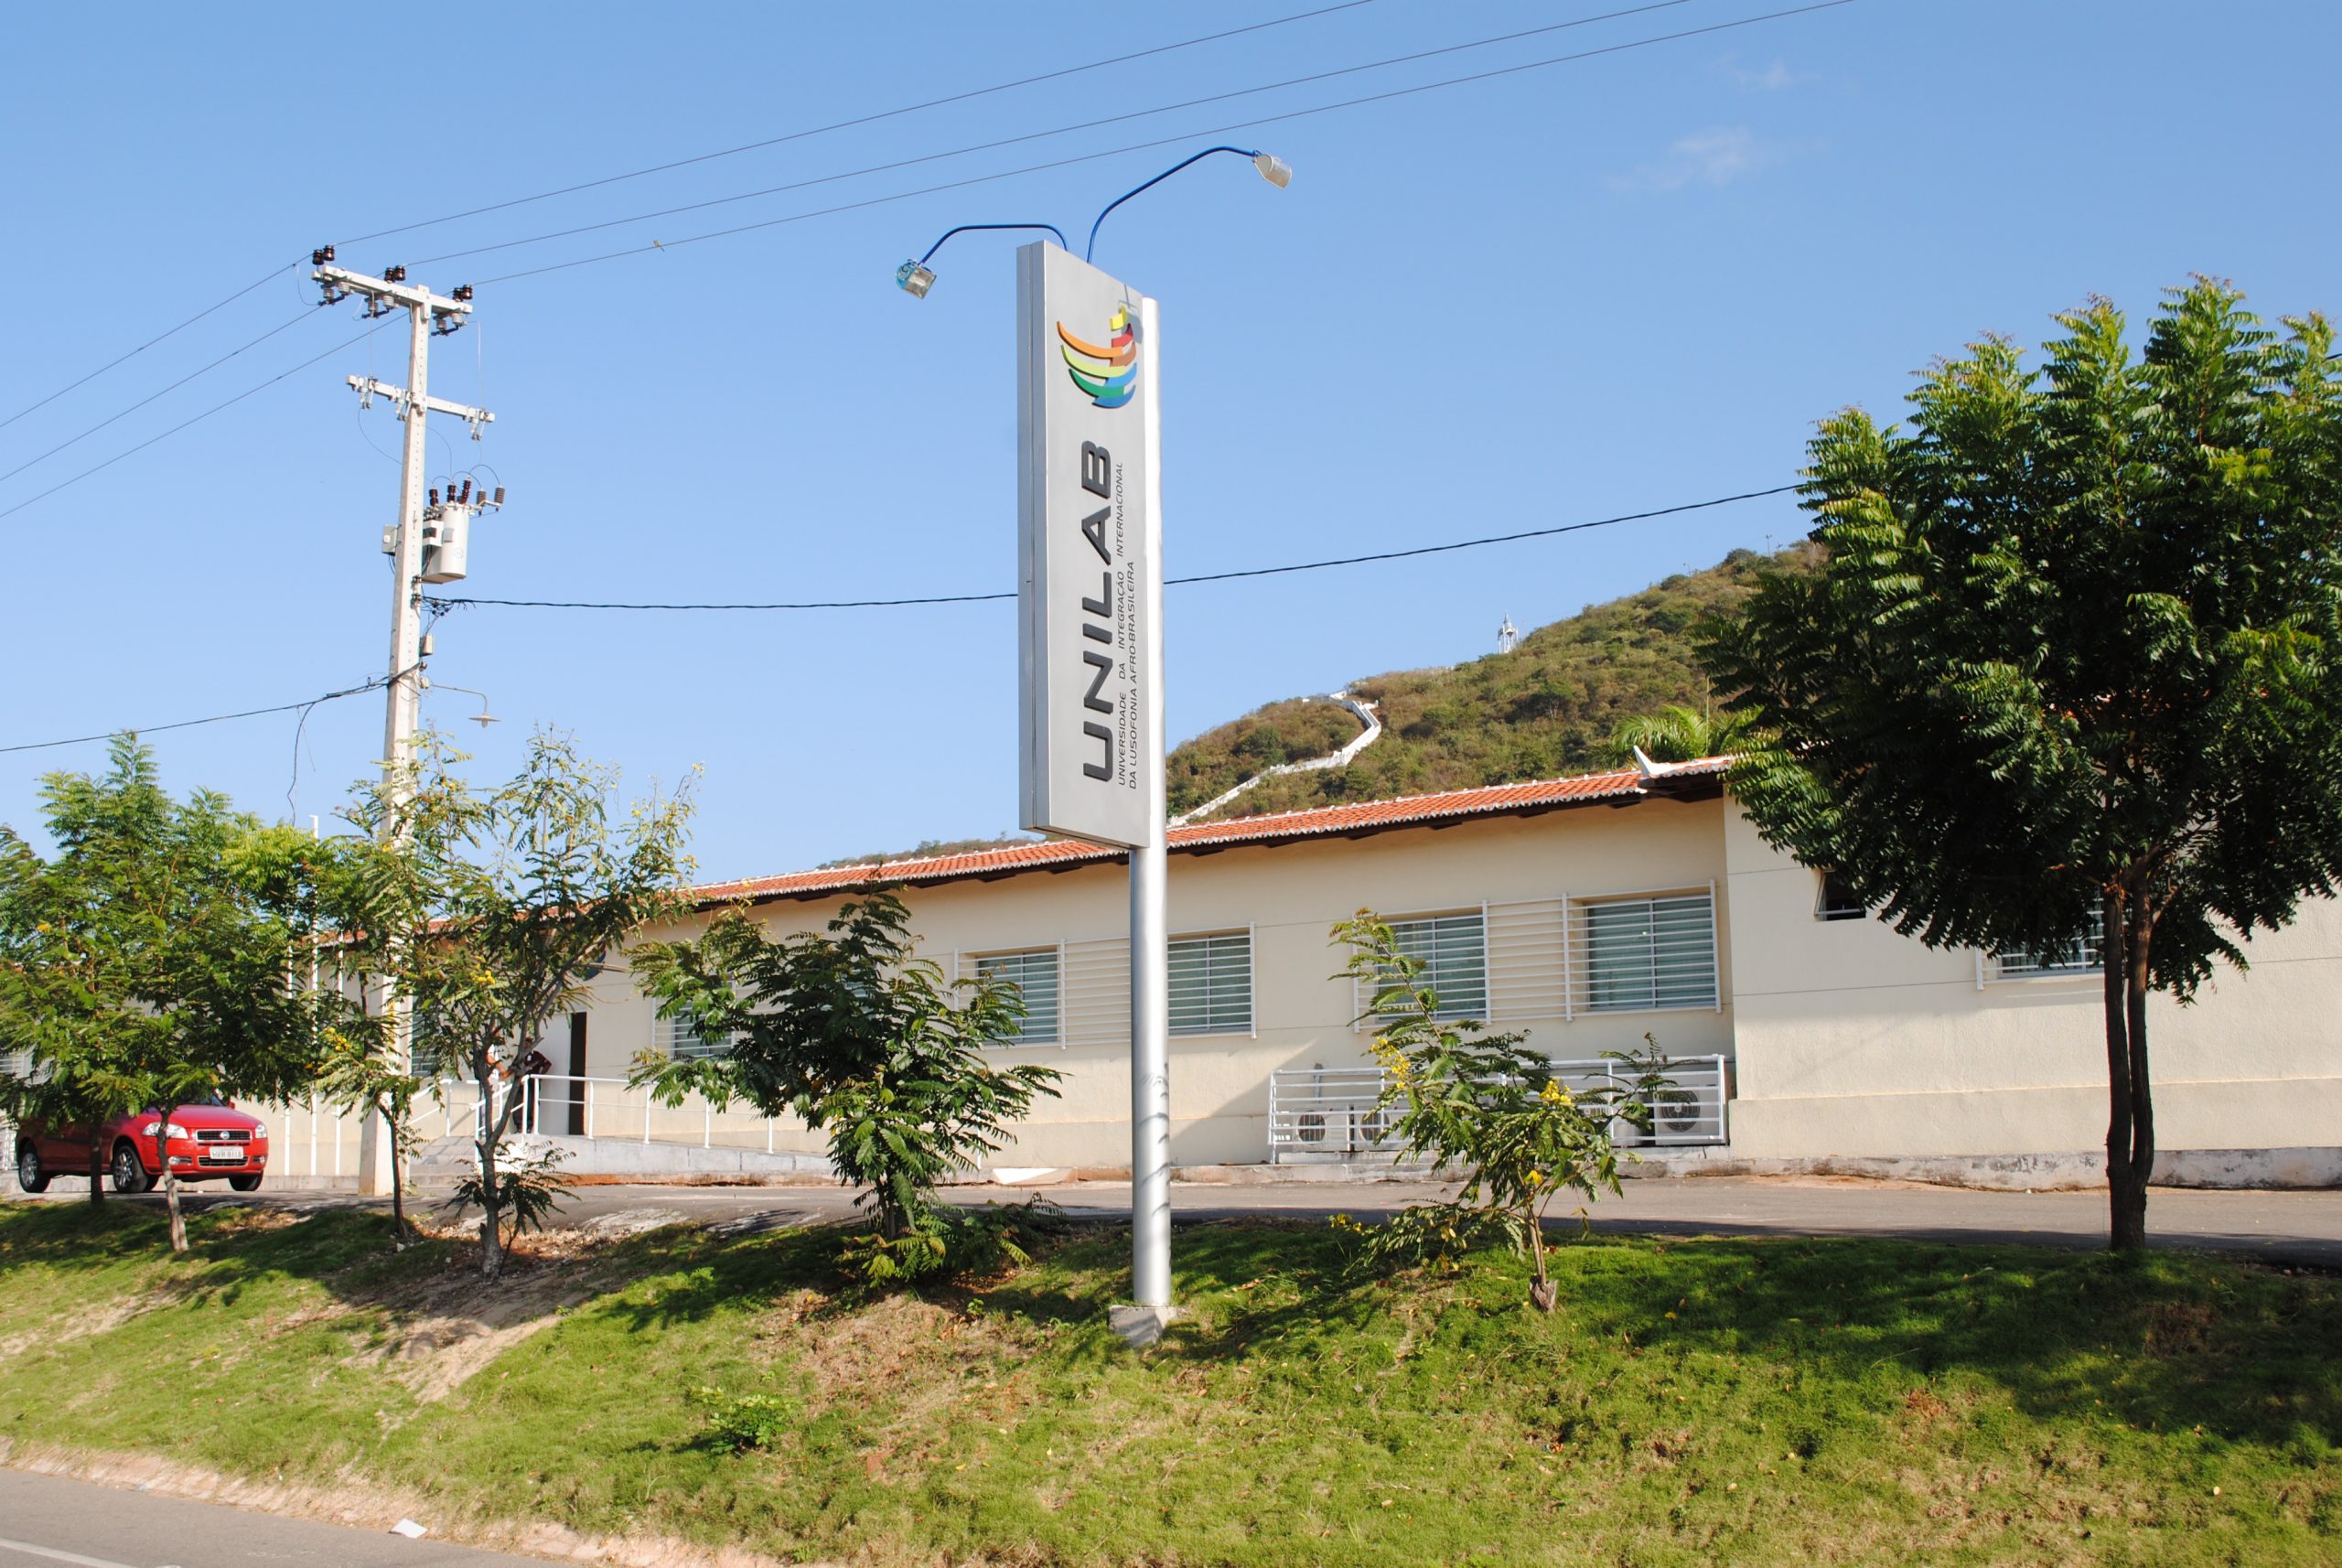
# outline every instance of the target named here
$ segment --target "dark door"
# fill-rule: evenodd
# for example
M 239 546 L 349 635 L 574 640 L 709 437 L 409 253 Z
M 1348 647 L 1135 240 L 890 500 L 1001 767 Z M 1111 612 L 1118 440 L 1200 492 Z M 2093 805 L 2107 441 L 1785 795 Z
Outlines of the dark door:
M 569 1020 L 568 1111 L 566 1133 L 573 1136 L 582 1136 L 585 1132 L 585 1121 L 587 1024 L 587 1015 L 582 1011 L 572 1014 Z

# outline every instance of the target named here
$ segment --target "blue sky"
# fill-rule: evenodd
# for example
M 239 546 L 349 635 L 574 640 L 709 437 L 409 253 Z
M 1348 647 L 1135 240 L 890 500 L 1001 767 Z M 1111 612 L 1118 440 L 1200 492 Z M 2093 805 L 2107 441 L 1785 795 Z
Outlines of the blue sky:
M 476 326 L 436 346 L 432 390 L 497 412 L 485 442 L 435 420 L 433 473 L 490 464 L 511 503 L 478 527 L 465 593 L 493 597 L 697 600 L 893 596 L 1014 586 L 1013 240 L 955 240 L 924 303 L 891 286 L 892 269 L 952 223 L 1038 219 L 1081 227 L 1108 199 L 1213 139 L 1260 144 L 1297 171 L 1282 193 L 1231 158 L 1200 164 L 1113 216 L 1098 261 L 1163 300 L 1166 558 L 1176 576 L 1576 521 L 1788 482 L 1815 418 L 1850 402 L 1891 411 L 1916 367 L 1986 329 L 2038 341 L 2051 310 L 2104 293 L 2139 317 L 2197 270 L 2235 278 L 2268 315 L 2342 306 L 2329 91 L 2342 14 L 2325 3 L 2163 4 L 2142 0 L 1875 0 L 1210 137 L 1193 133 L 1362 95 L 1764 14 L 1782 0 L 1698 0 L 1497 46 L 541 243 L 433 257 L 1561 22 L 1619 6 L 1375 1 L 1310 20 L 341 249 L 347 264 L 479 287 Z M 1309 9 L 1306 0 L 1164 6 L 486 5 L 428 14 L 408 38 L 310 9 L 41 7 L 14 16 L 0 102 L 0 274 L 14 306 L 0 376 L 1 419 L 316 244 Z M 639 785 L 700 775 L 702 872 L 742 875 L 1015 825 L 1015 630 L 1009 605 L 791 615 L 625 615 L 475 607 L 439 623 L 434 678 L 486 692 L 503 725 L 475 730 L 476 700 L 443 690 L 425 707 L 500 774 L 536 724 L 562 726 Z M 383 406 L 360 413 L 344 375 L 403 376 L 403 329 L 385 330 L 5 519 L 14 676 L 0 697 L 0 746 L 297 701 L 381 672 L 398 428 Z M 1803 528 L 1779 500 L 1423 561 L 1172 590 L 1167 667 L 1175 741 L 1279 697 L 1488 651 L 1500 618 L 1530 626 Z M 308 318 L 0 484 L 1 510 L 358 333 L 349 311 L 311 309 L 301 266 L 0 432 L 0 470 L 12 469 L 274 327 Z M 371 696 L 276 714 L 155 736 L 171 786 L 214 786 L 263 815 L 330 813 L 380 753 L 381 703 Z M 589 266 L 487 283 L 532 267 L 1162 138 L 1167 145 Z M 43 771 L 102 762 L 86 747 L 0 753 L 0 820 L 31 827 Z

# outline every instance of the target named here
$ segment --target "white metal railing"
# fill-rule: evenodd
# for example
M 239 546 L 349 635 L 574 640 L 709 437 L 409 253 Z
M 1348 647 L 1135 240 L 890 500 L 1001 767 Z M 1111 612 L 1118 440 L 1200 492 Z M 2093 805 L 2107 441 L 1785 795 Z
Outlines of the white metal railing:
M 1730 1058 L 1721 1056 L 1660 1058 L 1660 1069 L 1669 1081 L 1654 1096 L 1653 1127 L 1649 1135 L 1622 1123 L 1614 1129 L 1618 1144 L 1684 1146 L 1729 1143 Z M 1552 1060 L 1550 1065 L 1557 1079 L 1573 1090 L 1592 1088 L 1624 1090 L 1634 1081 L 1630 1065 L 1614 1058 Z
M 778 1122 L 749 1110 L 718 1110 L 696 1094 L 673 1109 L 656 1102 L 648 1087 L 635 1087 L 623 1079 L 547 1073 L 528 1076 L 521 1082 L 521 1107 L 514 1126 L 517 1131 L 540 1134 L 627 1139 L 652 1143 L 776 1149 Z
M 1284 1153 L 1350 1156 L 1377 1151 L 1388 1133 L 1391 1116 L 1377 1109 L 1386 1081 L 1383 1072 L 1378 1068 L 1318 1068 L 1273 1070 L 1269 1089 L 1269 1155 L 1273 1165 Z
M 1399 1114 L 1397 1107 L 1379 1108 L 1389 1079 L 1379 1067 L 1278 1069 L 1271 1073 L 1268 1141 L 1271 1164 L 1290 1156 L 1354 1157 L 1364 1155 L 1391 1155 L 1389 1136 Z M 1714 1056 L 1660 1058 L 1660 1069 L 1669 1081 L 1657 1094 L 1652 1131 L 1648 1134 L 1620 1122 L 1613 1129 L 1620 1145 L 1690 1146 L 1728 1144 L 1731 1058 Z M 1610 1058 L 1551 1060 L 1550 1069 L 1566 1087 L 1623 1089 L 1633 1080 L 1628 1064 Z

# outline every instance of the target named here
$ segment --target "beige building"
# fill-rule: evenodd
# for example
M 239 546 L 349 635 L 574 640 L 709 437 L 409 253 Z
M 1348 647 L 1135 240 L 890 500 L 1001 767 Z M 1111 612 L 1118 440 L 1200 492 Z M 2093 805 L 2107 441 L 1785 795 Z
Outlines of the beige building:
M 1946 1173 L 2031 1185 L 2086 1178 L 2105 1131 L 2104 1061 L 2095 955 L 1932 951 L 1834 900 L 1824 879 L 1767 847 L 1721 789 L 1721 764 L 1703 763 L 1461 791 L 1183 828 L 1171 833 L 1173 1159 L 1180 1165 L 1343 1159 L 1371 1144 L 1374 1077 L 1328 928 L 1364 907 L 1394 921 L 1455 1011 L 1521 1030 L 1550 1056 L 1597 1075 L 1603 1053 L 1652 1044 L 1676 1062 L 1681 1090 L 1660 1131 L 1689 1158 Z M 713 885 L 681 935 L 725 905 L 744 907 L 775 930 L 817 929 L 860 884 L 900 885 L 926 953 L 953 973 L 1003 970 L 1023 984 L 1031 1015 L 1017 1050 L 1042 1054 L 1066 1076 L 997 1158 L 1000 1167 L 1126 1167 L 1128 1161 L 1126 870 L 1115 854 L 1067 842 Z M 2178 1179 L 2342 1181 L 2342 913 L 2318 901 L 2287 932 L 2252 943 L 2251 974 L 2223 972 L 2189 1009 L 2159 999 L 2152 1008 L 2159 1140 Z M 542 1131 L 588 1134 L 600 1148 L 633 1142 L 782 1153 L 820 1146 L 801 1130 L 704 1108 L 656 1112 L 621 1082 L 639 1053 L 705 1050 L 686 1020 L 660 1019 L 617 966 L 596 981 L 591 1007 L 553 1036 Z

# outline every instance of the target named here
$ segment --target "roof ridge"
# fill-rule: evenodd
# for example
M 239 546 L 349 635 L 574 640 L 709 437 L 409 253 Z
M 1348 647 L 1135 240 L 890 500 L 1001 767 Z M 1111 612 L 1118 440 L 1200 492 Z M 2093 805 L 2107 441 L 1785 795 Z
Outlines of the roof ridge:
M 1649 776 L 1632 767 L 1299 809 L 1168 829 L 1166 844 L 1173 847 L 1225 841 L 1262 842 L 1308 833 L 1307 821 L 1329 829 L 1359 826 L 1358 818 L 1380 819 L 1385 826 L 1399 827 L 1445 814 L 1434 803 L 1491 796 L 1490 807 L 1536 804 L 1516 799 L 1520 791 L 1569 791 L 1560 799 L 1595 800 L 1623 793 L 1644 795 L 1658 779 L 1717 773 L 1732 759 L 1717 756 L 1671 766 L 1664 775 Z M 827 867 L 695 885 L 685 895 L 707 901 L 722 897 L 859 886 L 925 875 L 946 880 L 1026 865 L 1121 857 L 1127 851 L 1065 837 L 1021 842 L 985 849 Z
M 1333 802 L 1324 805 L 1193 824 L 1170 830 L 1172 833 L 1203 831 L 1217 827 L 1269 823 L 1280 819 L 1315 815 L 1330 811 L 1409 805 L 1443 799 L 1501 789 L 1528 789 L 1610 778 L 1641 777 L 1636 768 L 1628 767 L 1541 779 L 1518 780 L 1360 800 Z

